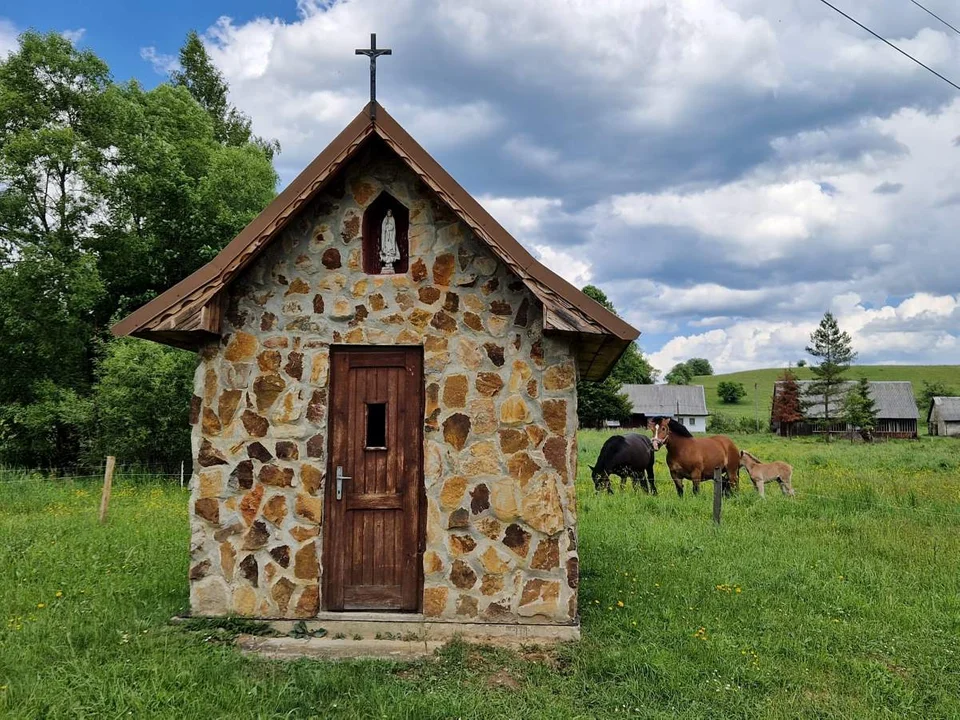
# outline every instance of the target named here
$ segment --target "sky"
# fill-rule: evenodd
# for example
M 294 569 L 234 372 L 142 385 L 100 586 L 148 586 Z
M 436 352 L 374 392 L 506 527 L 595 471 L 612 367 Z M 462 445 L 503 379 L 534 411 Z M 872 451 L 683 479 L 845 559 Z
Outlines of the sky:
M 15 48 L 17 32 L 30 27 L 62 32 L 107 60 L 117 80 L 137 79 L 148 87 L 165 80 L 188 30 L 197 28 L 231 88 L 231 101 L 252 118 L 255 132 L 282 144 L 276 167 L 286 184 L 358 113 L 368 99 L 368 63 L 352 51 L 367 46 L 371 30 L 394 54 L 378 61 L 378 99 L 403 126 L 524 245 L 571 282 L 601 286 L 624 317 L 642 331 L 640 345 L 661 372 L 690 357 L 707 357 L 718 372 L 784 366 L 803 357 L 810 333 L 828 309 L 851 334 L 862 363 L 960 364 L 960 93 L 815 0 L 333 0 L 134 3 L 115 1 L 0 3 L 0 54 Z M 838 7 L 960 85 L 960 36 L 907 0 L 834 0 Z M 925 0 L 926 7 L 960 28 L 960 7 L 949 0 Z

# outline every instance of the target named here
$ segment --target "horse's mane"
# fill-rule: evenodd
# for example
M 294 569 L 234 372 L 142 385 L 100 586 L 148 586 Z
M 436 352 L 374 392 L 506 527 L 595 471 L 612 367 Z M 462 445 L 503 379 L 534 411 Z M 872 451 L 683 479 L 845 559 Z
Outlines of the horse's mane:
M 686 438 L 691 438 L 693 437 L 689 430 L 681 423 L 673 419 L 668 419 L 668 425 L 670 432 Z
M 744 450 L 745 451 L 742 451 L 745 456 L 747 456 L 757 463 L 761 463 L 762 461 L 758 460 L 760 459 L 748 451 Z

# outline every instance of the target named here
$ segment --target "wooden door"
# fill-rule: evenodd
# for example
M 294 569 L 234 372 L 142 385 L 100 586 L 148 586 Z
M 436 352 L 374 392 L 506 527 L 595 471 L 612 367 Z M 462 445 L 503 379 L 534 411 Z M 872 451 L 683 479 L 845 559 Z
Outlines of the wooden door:
M 331 379 L 329 417 L 329 462 L 325 496 L 323 587 L 324 607 L 329 610 L 388 610 L 419 611 L 422 597 L 422 552 L 425 503 L 422 476 L 423 371 L 422 348 L 332 347 L 331 352 Z M 337 497 L 337 468 L 344 477 L 341 494 Z

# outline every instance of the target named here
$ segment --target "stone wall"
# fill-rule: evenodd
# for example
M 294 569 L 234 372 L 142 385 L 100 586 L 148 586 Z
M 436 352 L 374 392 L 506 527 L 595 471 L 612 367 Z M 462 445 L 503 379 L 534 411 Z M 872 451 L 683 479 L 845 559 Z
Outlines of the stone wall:
M 201 351 L 192 410 L 195 467 L 192 485 L 191 602 L 194 614 L 235 614 L 266 617 L 311 617 L 321 608 L 319 573 L 326 457 L 329 346 L 338 343 L 423 345 L 425 354 L 424 479 L 427 501 L 424 614 L 440 618 L 519 622 L 569 622 L 576 617 L 578 567 L 574 481 L 576 462 L 576 370 L 567 342 L 543 335 L 539 303 L 477 237 L 399 160 L 384 148 L 375 146 L 342 171 L 338 182 L 310 204 L 232 288 L 221 341 Z M 363 274 L 360 233 L 362 212 L 385 189 L 410 209 L 410 271 L 401 277 Z

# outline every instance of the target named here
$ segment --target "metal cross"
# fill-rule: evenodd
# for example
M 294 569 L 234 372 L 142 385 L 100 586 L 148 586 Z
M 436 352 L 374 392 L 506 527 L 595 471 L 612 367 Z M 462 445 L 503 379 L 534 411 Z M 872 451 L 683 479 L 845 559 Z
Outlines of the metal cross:
M 392 54 L 392 49 L 377 49 L 376 42 L 376 33 L 371 33 L 370 38 L 370 49 L 355 49 L 355 55 L 367 55 L 370 59 L 370 114 L 371 120 L 375 120 L 376 110 L 376 61 L 379 56 Z

